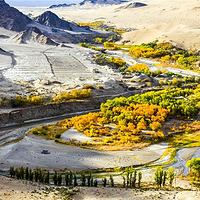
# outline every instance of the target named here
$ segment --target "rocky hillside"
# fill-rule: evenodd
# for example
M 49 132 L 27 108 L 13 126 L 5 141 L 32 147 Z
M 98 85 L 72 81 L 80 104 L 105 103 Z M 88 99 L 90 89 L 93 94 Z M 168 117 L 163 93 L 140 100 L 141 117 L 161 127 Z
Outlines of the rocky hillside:
M 45 12 L 34 19 L 37 22 L 43 25 L 44 25 L 54 28 L 62 29 L 72 31 L 81 31 L 83 32 L 87 30 L 88 31 L 89 29 L 84 28 L 86 27 L 81 27 L 76 24 L 72 22 L 69 22 L 59 18 L 57 15 L 50 11 L 47 11 Z
M 81 5 L 92 4 L 109 5 L 113 5 L 120 4 L 126 2 L 125 0 L 124 1 L 122 0 L 85 0 L 83 1 L 78 4 L 69 4 L 63 3 L 65 4 L 52 5 L 49 7 L 50 9 L 55 8 L 64 7 L 68 7 L 78 5 L 83 6 Z
M 28 29 L 17 34 L 13 39 L 14 42 L 21 44 L 25 44 L 30 41 L 39 42 L 37 43 L 52 45 L 57 45 L 59 44 L 55 42 L 50 38 L 42 33 L 38 28 L 34 27 L 29 27 Z
M 4 27 L 4 28 L 9 30 L 18 31 L 16 32 L 22 31 L 26 29 L 28 24 L 31 23 L 32 20 L 16 9 L 12 7 L 9 6 L 4 0 L 0 0 L 0 27 Z
M 88 27 L 82 27 L 72 22 L 69 22 L 59 18 L 57 15 L 49 11 L 45 12 L 37 17 L 33 20 L 29 18 L 25 15 L 14 8 L 9 6 L 4 0 L 0 0 L 0 27 L 13 31 L 20 32 L 16 36 L 11 39 L 20 44 L 24 43 L 25 44 L 31 42 L 37 42 L 42 44 L 57 45 L 61 43 L 69 43 L 88 42 L 97 37 L 107 37 L 113 34 L 106 32 L 104 33 L 92 30 Z M 6 37 L 4 35 L 0 35 L 1 39 Z

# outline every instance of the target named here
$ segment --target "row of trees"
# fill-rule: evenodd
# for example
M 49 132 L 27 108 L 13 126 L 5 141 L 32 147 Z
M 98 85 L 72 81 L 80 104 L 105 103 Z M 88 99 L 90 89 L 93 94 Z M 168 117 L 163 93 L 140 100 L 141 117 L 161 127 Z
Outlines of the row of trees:
M 97 187 L 99 184 L 104 186 L 105 187 L 109 185 L 110 187 L 114 187 L 116 184 L 112 175 L 108 178 L 105 177 L 100 180 L 100 178 L 94 178 L 94 177 L 91 172 L 89 174 L 79 173 L 81 174 L 73 173 L 72 171 L 65 173 L 58 173 L 56 170 L 54 173 L 50 174 L 49 170 L 46 170 L 38 168 L 33 170 L 26 167 L 27 168 L 22 167 L 18 168 L 10 167 L 9 173 L 10 173 L 11 178 L 15 178 L 30 181 L 34 181 L 36 182 L 49 184 L 52 183 L 55 185 L 58 185 L 75 186 L 73 187 L 80 186 Z M 123 181 L 122 186 L 128 188 L 134 188 L 138 187 L 139 188 L 141 187 L 142 173 L 140 170 L 139 172 L 136 170 L 132 168 L 134 167 L 126 167 L 122 177 Z M 171 187 L 174 179 L 174 168 L 170 167 L 167 171 L 162 169 L 161 167 L 157 167 L 154 174 L 154 180 L 158 187 L 165 186 L 167 182 L 168 179 L 169 183 Z M 194 166 L 198 166 L 199 169 L 199 164 L 195 164 L 200 161 L 198 160 L 193 160 L 190 162 L 188 162 L 192 169 L 194 169 Z M 198 171 L 199 170 L 195 168 L 195 170 L 197 170 Z
M 123 176 L 123 187 L 130 188 L 136 188 L 136 183 L 140 189 L 141 186 L 142 174 L 142 172 L 141 171 L 137 172 L 137 170 L 134 170 L 133 167 L 127 167 L 125 170 L 125 176 Z
M 44 183 L 49 183 L 50 178 L 50 174 L 48 170 L 44 170 L 39 168 L 33 170 L 28 168 L 29 167 L 24 168 L 23 166 L 19 168 L 10 167 L 10 170 L 9 170 L 11 178 L 23 179 L 37 182 Z
M 2 96 L 0 102 L 0 106 L 4 106 L 19 107 L 31 105 L 40 105 L 44 103 L 45 102 L 62 102 L 71 99 L 78 99 L 87 98 L 91 96 L 91 89 L 83 89 L 79 90 L 75 89 L 69 92 L 65 92 L 61 93 L 56 96 L 52 98 L 45 97 L 32 95 L 31 96 L 27 95 L 23 96 L 24 95 L 16 95 L 15 97 L 9 98 Z
M 156 167 L 156 170 L 154 175 L 154 179 L 157 185 L 157 186 L 161 187 L 162 186 L 164 187 L 166 185 L 166 181 L 168 180 L 170 185 L 172 186 L 172 185 L 174 178 L 174 168 L 170 167 L 169 169 L 168 167 L 168 171 L 164 170 L 160 167 Z
M 101 181 L 96 178 L 94 178 L 91 172 L 87 175 L 83 173 L 79 174 L 74 173 L 70 171 L 64 174 L 59 173 L 58 174 L 56 170 L 53 174 L 49 174 L 49 170 L 45 170 L 38 168 L 33 170 L 26 167 L 27 168 L 22 167 L 18 168 L 10 167 L 9 173 L 10 173 L 11 178 L 15 178 L 29 181 L 33 181 L 41 183 L 45 183 L 47 184 L 52 183 L 55 185 L 78 186 L 80 186 L 97 187 L 99 183 L 105 187 L 109 184 L 111 188 L 115 186 L 113 177 L 111 174 L 109 179 L 108 180 L 105 176 Z
M 74 99 L 89 98 L 91 95 L 91 89 L 84 89 L 80 90 L 74 89 L 74 90 L 69 91 L 71 92 L 67 92 L 61 93 L 53 98 L 53 102 L 62 102 L 70 99 Z

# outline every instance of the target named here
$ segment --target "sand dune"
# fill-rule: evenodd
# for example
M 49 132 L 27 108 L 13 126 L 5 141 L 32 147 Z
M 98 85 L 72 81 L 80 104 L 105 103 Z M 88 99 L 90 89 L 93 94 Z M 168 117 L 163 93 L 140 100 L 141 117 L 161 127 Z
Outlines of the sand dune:
M 139 43 L 152 41 L 158 39 L 162 41 L 170 41 L 183 47 L 190 49 L 200 49 L 200 4 L 199 0 L 178 0 L 174 1 L 170 0 L 143 0 L 142 3 L 146 3 L 147 6 L 137 8 L 119 9 L 122 5 L 126 6 L 130 3 L 125 3 L 121 5 L 106 6 L 87 9 L 78 7 L 60 8 L 52 9 L 58 16 L 63 17 L 67 20 L 78 22 L 89 22 L 97 20 L 103 20 L 109 25 L 115 25 L 120 28 L 124 28 L 129 27 L 137 29 L 136 31 L 130 32 L 123 35 L 123 40 L 130 40 L 129 44 L 139 44 Z M 42 13 L 46 9 L 36 8 L 18 8 L 23 12 L 27 13 L 31 13 L 35 16 Z

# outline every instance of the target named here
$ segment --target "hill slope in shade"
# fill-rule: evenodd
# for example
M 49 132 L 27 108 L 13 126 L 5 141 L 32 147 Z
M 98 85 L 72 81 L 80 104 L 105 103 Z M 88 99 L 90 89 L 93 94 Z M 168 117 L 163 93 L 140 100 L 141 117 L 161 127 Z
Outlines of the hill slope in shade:
M 15 8 L 9 6 L 5 1 L 1 0 L 0 3 L 0 27 L 4 27 L 4 28 L 9 30 L 18 31 L 16 32 L 22 31 L 26 29 L 28 24 L 31 23 L 32 20 L 22 13 L 20 12 Z
M 81 27 L 74 23 L 70 22 L 64 20 L 59 18 L 57 15 L 50 11 L 47 11 L 35 18 L 35 21 L 43 25 L 49 26 L 55 28 L 63 29 L 71 31 L 86 31 L 86 28 Z

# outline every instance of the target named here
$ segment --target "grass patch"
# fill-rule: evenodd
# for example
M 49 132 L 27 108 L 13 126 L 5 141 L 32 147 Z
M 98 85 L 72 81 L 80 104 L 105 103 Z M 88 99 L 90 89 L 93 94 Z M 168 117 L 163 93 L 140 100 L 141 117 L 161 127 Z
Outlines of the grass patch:
M 57 138 L 60 138 L 61 134 L 67 130 L 68 128 L 65 126 L 61 126 L 56 123 L 57 124 L 51 124 L 47 126 L 43 126 L 35 128 L 27 132 L 27 134 L 31 134 L 45 138 L 45 139 L 54 140 Z
M 199 147 L 200 145 L 200 131 L 195 131 L 197 132 L 186 132 L 183 134 L 179 134 L 174 136 L 169 139 L 169 146 L 172 147 Z
M 179 149 L 177 148 L 169 148 L 164 152 L 163 153 L 161 156 L 161 159 L 165 158 L 164 157 L 169 155 L 170 157 L 169 161 L 166 163 L 162 163 L 165 164 L 170 164 L 176 162 L 176 157 L 175 159 L 176 154 Z

